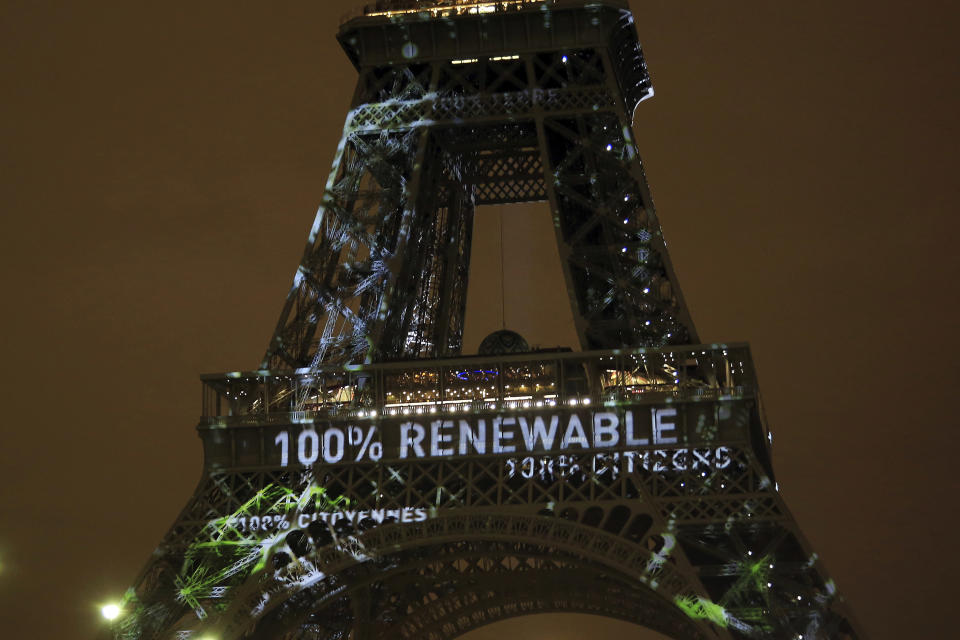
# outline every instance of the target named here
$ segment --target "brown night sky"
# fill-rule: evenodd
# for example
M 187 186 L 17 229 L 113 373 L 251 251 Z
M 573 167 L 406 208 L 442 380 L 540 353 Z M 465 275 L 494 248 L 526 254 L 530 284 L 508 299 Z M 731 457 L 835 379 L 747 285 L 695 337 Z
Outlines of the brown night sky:
M 6 354 L 0 460 L 0 637 L 91 638 L 100 623 L 97 605 L 123 593 L 188 498 L 200 474 L 200 444 L 194 431 L 200 400 L 198 373 L 254 368 L 268 342 L 322 192 L 356 76 L 333 38 L 341 15 L 358 1 L 169 3 L 9 1 L 0 4 L 3 331 Z M 632 3 L 657 95 L 637 110 L 636 134 L 676 270 L 702 340 L 751 342 L 774 440 L 774 462 L 782 493 L 871 639 L 955 638 L 957 488 L 957 280 L 957 5 L 943 1 L 694 2 L 649 0 Z M 567 340 L 565 293 L 552 286 L 556 256 L 540 210 L 503 208 L 507 323 L 543 345 Z M 469 329 L 472 345 L 499 324 L 497 210 L 487 210 L 479 221 Z M 617 639 L 637 627 L 588 618 L 530 617 L 478 631 L 469 638 Z

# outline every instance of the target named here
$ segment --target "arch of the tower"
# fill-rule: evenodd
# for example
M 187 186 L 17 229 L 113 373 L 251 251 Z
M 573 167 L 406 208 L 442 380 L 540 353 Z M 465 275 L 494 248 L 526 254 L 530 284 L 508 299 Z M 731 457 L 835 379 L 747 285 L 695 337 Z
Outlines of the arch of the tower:
M 426 546 L 415 552 L 424 562 L 412 562 L 385 576 L 376 576 L 327 605 L 316 608 L 294 625 L 294 629 L 281 636 L 291 640 L 318 637 L 333 638 L 350 629 L 356 638 L 382 638 L 444 640 L 456 638 L 476 628 L 518 616 L 547 613 L 584 613 L 622 620 L 676 638 L 705 638 L 691 622 L 677 612 L 666 615 L 670 608 L 648 588 L 632 585 L 619 576 L 579 558 L 543 554 L 543 550 L 517 545 L 488 544 L 474 544 L 469 552 L 461 549 L 454 557 L 450 548 Z M 366 625 L 357 624 L 357 616 L 365 606 L 370 616 Z M 263 637 L 274 637 L 272 632 L 264 631 Z M 440 558 L 449 562 L 444 567 Z
M 386 525 L 318 547 L 299 536 L 295 544 L 275 549 L 269 565 L 279 566 L 271 575 L 246 584 L 216 629 L 229 637 L 246 633 L 253 638 L 345 638 L 352 634 L 352 639 L 397 638 L 453 639 L 473 629 L 508 618 L 539 613 L 588 613 L 627 621 L 678 639 L 715 638 L 716 629 L 685 614 L 675 600 L 696 595 L 676 568 L 668 548 L 653 549 L 583 524 L 554 517 L 489 513 L 444 516 L 417 523 Z
M 484 590 L 467 589 L 462 593 L 455 593 L 412 611 L 399 635 L 393 636 L 388 633 L 383 637 L 422 638 L 433 640 L 447 640 L 459 637 L 475 629 L 516 617 L 539 614 L 572 613 L 588 614 L 624 621 L 668 635 L 676 631 L 663 616 L 663 611 L 644 601 L 642 594 L 628 593 L 597 584 L 600 580 L 586 581 L 586 571 L 572 571 L 567 575 L 544 575 L 543 580 L 558 580 L 557 584 L 545 585 L 536 580 L 504 580 L 491 584 Z M 671 635 L 671 637 L 702 637 L 691 631 L 685 635 Z M 689 623 L 683 621 L 682 626 L 691 627 Z

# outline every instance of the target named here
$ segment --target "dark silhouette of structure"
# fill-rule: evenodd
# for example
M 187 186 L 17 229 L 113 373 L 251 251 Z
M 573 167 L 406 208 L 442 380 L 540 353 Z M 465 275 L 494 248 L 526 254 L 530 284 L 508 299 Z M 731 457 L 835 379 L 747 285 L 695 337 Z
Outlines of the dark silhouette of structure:
M 125 600 L 112 632 L 119 638 L 450 638 L 505 617 L 549 611 L 578 611 L 625 619 L 677 638 L 860 639 L 833 584 L 801 535 L 776 489 L 763 413 L 747 345 L 700 345 L 668 258 L 631 130 L 634 108 L 653 92 L 626 2 L 577 0 L 476 2 L 380 2 L 342 24 L 337 37 L 361 76 L 307 249 L 260 370 L 203 377 L 203 480 Z M 461 353 L 474 210 L 478 204 L 548 201 L 581 351 L 530 351 L 522 337 L 506 331 L 491 336 L 476 357 Z

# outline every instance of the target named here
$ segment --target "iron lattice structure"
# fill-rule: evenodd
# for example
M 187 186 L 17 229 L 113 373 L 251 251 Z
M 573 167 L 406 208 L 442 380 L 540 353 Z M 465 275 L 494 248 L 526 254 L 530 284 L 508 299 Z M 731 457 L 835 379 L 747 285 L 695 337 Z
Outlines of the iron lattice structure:
M 128 595 L 112 634 L 117 638 L 408 638 L 447 639 L 507 617 L 540 612 L 579 611 L 629 620 L 676 638 L 854 639 L 863 637 L 776 490 L 766 427 L 747 345 L 698 345 L 655 215 L 631 129 L 634 108 L 653 93 L 629 10 L 618 0 L 380 3 L 342 24 L 338 38 L 361 76 L 307 247 L 260 371 L 204 376 L 203 418 L 204 473 L 198 488 Z M 582 351 L 518 353 L 465 357 L 461 350 L 473 217 L 477 204 L 548 201 Z

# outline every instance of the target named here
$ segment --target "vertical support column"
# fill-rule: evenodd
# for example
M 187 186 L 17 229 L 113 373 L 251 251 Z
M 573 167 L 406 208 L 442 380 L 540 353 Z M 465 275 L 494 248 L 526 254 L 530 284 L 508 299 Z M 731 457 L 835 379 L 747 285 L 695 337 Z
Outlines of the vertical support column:
M 423 127 L 418 132 L 410 180 L 404 186 L 404 204 L 394 249 L 386 261 L 386 279 L 380 296 L 372 313 L 371 322 L 366 331 L 367 345 L 364 362 L 370 363 L 385 355 L 382 351 L 385 345 L 390 320 L 401 320 L 392 315 L 394 298 L 398 295 L 398 283 L 405 283 L 410 277 L 411 266 L 416 263 L 410 254 L 418 247 L 408 248 L 418 212 L 417 202 L 423 177 L 423 170 L 430 133 L 429 128 Z
M 445 242 L 441 248 L 443 265 L 443 280 L 433 334 L 436 354 L 437 357 L 458 355 L 461 348 L 467 286 L 468 282 L 474 208 L 468 192 L 462 187 L 451 180 L 446 187 L 449 191 L 448 203 L 447 222 L 443 230 Z
M 330 195 L 335 185 L 344 172 L 342 164 L 348 142 L 351 114 L 348 114 L 325 187 L 323 201 L 318 209 L 297 274 L 285 300 L 275 331 L 260 366 L 261 369 L 288 369 L 302 367 L 306 362 L 305 345 L 309 343 L 319 319 L 317 311 L 308 308 L 319 305 L 319 292 L 311 293 L 308 289 L 309 266 L 315 262 L 314 256 L 324 252 L 325 237 L 322 231 L 327 210 L 331 203 Z
M 656 243 L 660 233 L 640 169 L 618 87 L 602 48 L 553 53 L 551 58 L 540 55 L 532 72 L 541 72 L 541 78 L 534 78 L 538 100 L 533 109 L 543 150 L 545 175 L 574 312 L 584 348 L 595 349 L 689 343 L 693 330 L 681 300 L 672 293 L 679 290 L 663 245 Z
M 351 599 L 353 618 L 353 623 L 350 636 L 350 640 L 373 640 L 372 626 L 370 619 L 372 614 L 371 607 L 371 596 L 369 587 L 363 587 L 352 592 Z
M 609 50 L 597 50 L 603 64 L 608 91 L 615 97 L 617 117 L 621 124 L 627 170 L 635 182 L 643 208 L 651 220 L 649 226 L 654 226 L 656 230 L 650 241 L 653 249 L 658 255 L 667 278 L 671 285 L 671 293 L 674 300 L 674 314 L 679 322 L 686 328 L 687 335 L 684 341 L 668 341 L 673 344 L 687 343 L 694 344 L 700 343 L 694 324 L 682 294 L 678 279 L 670 258 L 654 204 L 632 128 L 632 115 L 627 110 L 624 98 L 624 88 L 620 87 Z
M 587 325 L 578 301 L 569 263 L 571 251 L 562 231 L 559 206 L 554 186 L 555 175 L 548 151 L 544 125 L 544 111 L 539 99 L 540 91 L 537 86 L 535 69 L 532 55 L 526 55 L 525 62 L 529 88 L 532 98 L 532 108 L 531 112 L 536 128 L 538 148 L 541 160 L 545 190 L 550 208 L 562 272 L 571 307 L 571 311 L 575 329 L 580 343 L 581 350 L 589 349 L 586 333 Z

